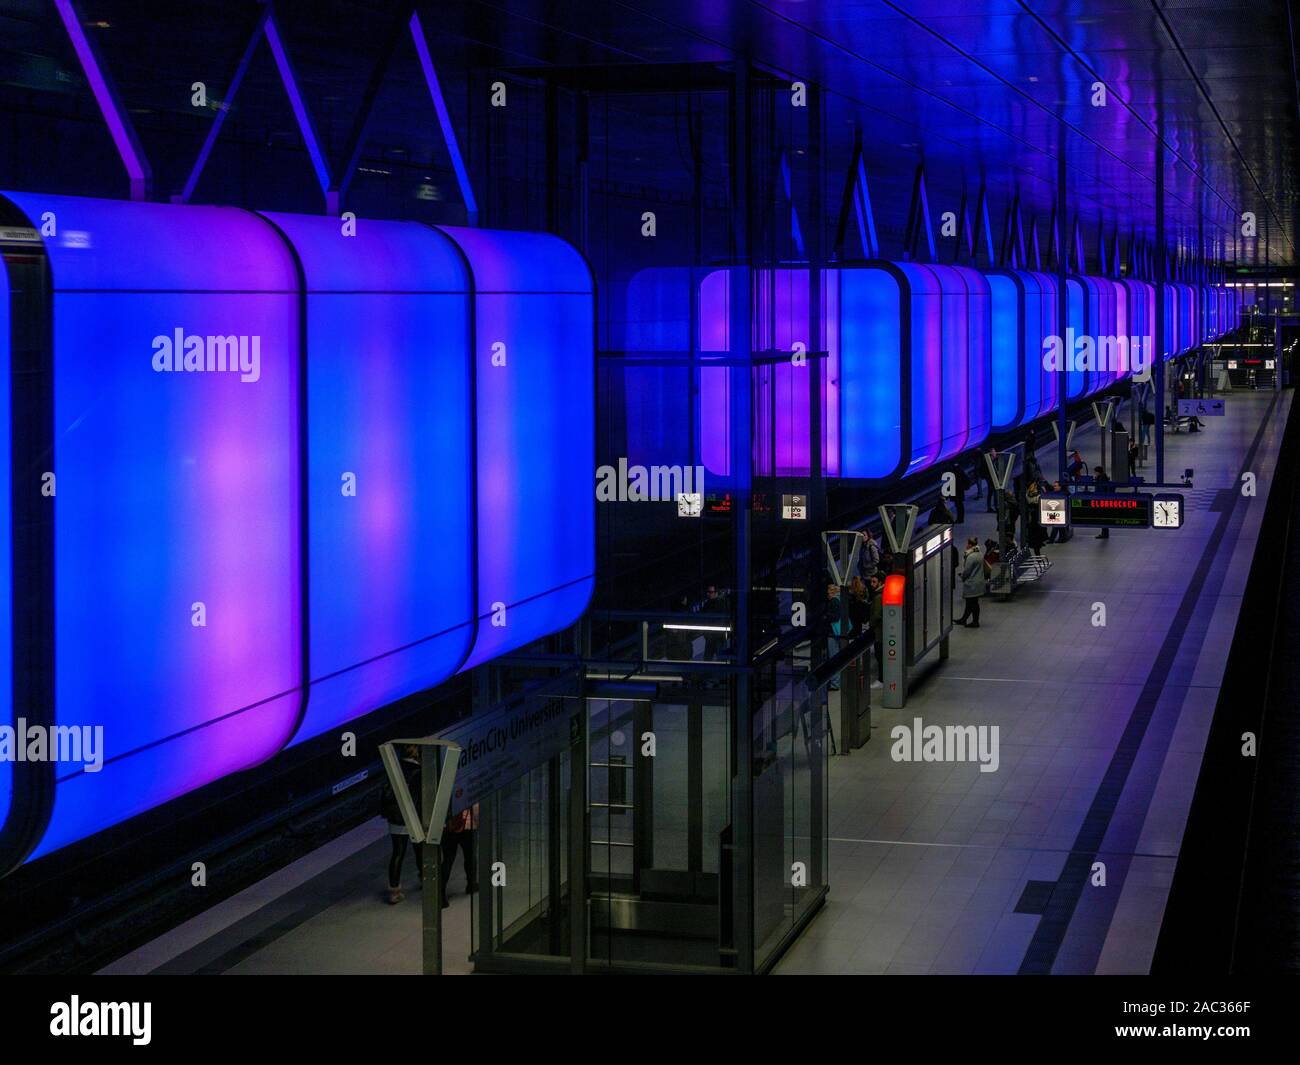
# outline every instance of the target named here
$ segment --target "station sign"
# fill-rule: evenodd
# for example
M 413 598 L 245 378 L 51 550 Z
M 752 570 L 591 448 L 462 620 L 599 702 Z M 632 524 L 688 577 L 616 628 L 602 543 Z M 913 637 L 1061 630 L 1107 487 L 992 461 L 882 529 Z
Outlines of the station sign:
M 1041 495 L 1039 501 L 1039 519 L 1040 525 L 1046 528 L 1062 528 L 1067 526 L 1068 520 L 1068 499 L 1063 495 Z
M 1213 399 L 1208 398 L 1196 399 L 1178 399 L 1178 416 L 1183 417 L 1208 417 L 1225 416 L 1225 400 L 1221 398 Z
M 782 494 L 782 519 L 787 520 L 807 520 L 808 514 L 808 497 L 804 495 L 792 494 Z

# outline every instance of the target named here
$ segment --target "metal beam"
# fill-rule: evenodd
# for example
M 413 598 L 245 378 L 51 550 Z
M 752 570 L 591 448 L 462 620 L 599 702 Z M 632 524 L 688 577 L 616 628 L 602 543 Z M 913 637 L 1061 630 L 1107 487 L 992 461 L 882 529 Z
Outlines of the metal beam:
M 85 32 L 73 0 L 54 0 L 55 6 L 100 110 L 129 179 L 131 200 L 146 200 L 151 196 L 152 172 L 129 117 L 128 112 L 106 72 L 106 68 L 95 46 Z
M 449 154 L 466 210 L 468 225 L 477 227 L 479 216 L 478 206 L 446 104 L 417 11 L 411 15 L 409 26 L 423 73 L 433 101 L 445 145 Z
M 173 197 L 173 202 L 188 203 L 201 176 L 252 59 L 261 36 L 268 9 L 263 7 L 257 14 L 253 30 L 206 138 L 188 178 L 181 192 Z
M 263 32 L 270 48 L 296 120 L 323 194 L 328 195 L 330 188 L 328 165 L 300 89 L 294 69 L 284 45 L 275 17 L 273 5 L 268 3 L 268 10 L 263 26 Z
M 393 54 L 408 24 L 408 18 L 405 10 L 400 9 L 391 20 L 382 43 L 380 54 L 373 68 L 347 140 L 343 154 L 345 162 L 342 172 L 336 176 L 327 193 L 328 209 L 331 213 L 338 213 L 340 199 L 346 194 L 360 159 L 364 135 L 374 104 L 389 68 Z

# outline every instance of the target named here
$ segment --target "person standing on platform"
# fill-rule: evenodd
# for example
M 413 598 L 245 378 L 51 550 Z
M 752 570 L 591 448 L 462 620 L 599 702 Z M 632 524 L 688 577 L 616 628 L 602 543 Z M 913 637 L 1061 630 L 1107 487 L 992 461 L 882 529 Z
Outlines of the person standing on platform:
M 953 516 L 947 505 L 946 500 L 941 496 L 936 504 L 932 509 L 929 515 L 927 524 L 930 526 L 941 525 L 949 525 L 953 524 L 954 520 Z
M 1020 517 L 1020 507 L 1015 495 L 1009 490 L 1004 490 L 1005 526 L 1004 540 L 1009 543 L 1014 541 L 1017 522 Z
M 1111 482 L 1102 466 L 1095 466 L 1093 472 L 1093 478 L 1095 487 L 1098 492 L 1105 492 L 1110 488 Z M 1105 540 L 1110 538 L 1109 528 L 1103 528 L 1095 538 Z
M 966 494 L 972 486 L 972 482 L 964 467 L 958 462 L 954 462 L 952 471 L 955 479 L 955 490 L 956 524 L 963 524 L 965 520 L 965 498 Z
M 996 510 L 996 492 L 989 466 L 991 461 L 995 465 L 998 460 L 998 452 L 992 448 L 988 453 L 988 459 L 981 458 L 982 479 L 987 488 L 987 507 L 986 512 L 993 514 Z
M 876 678 L 871 686 L 876 687 L 883 685 L 883 582 L 879 576 L 872 576 L 868 582 L 869 609 L 870 607 L 869 621 L 873 635 Z
M 980 598 L 985 594 L 986 584 L 984 561 L 977 537 L 967 538 L 961 573 L 964 608 L 963 613 L 957 624 L 975 628 L 980 627 Z
M 1031 554 L 1040 555 L 1047 538 L 1046 533 L 1040 521 L 1040 492 L 1038 483 L 1031 483 L 1026 490 L 1026 506 L 1027 512 L 1024 519 L 1024 537 Z
M 833 659 L 840 652 L 841 620 L 840 586 L 833 582 L 828 584 L 827 591 L 829 627 L 830 631 L 827 640 L 827 660 Z M 839 676 L 837 672 L 828 685 L 828 691 L 840 691 Z
M 1036 444 L 1035 435 L 1032 429 L 1028 429 L 1026 433 L 1023 444 L 1023 454 L 1026 462 L 1036 456 Z
M 860 535 L 861 543 L 859 550 L 858 566 L 860 574 L 865 581 L 878 573 L 881 560 L 881 550 L 870 529 L 864 529 Z
M 1137 461 L 1139 456 L 1139 448 L 1136 441 L 1130 439 L 1128 444 L 1127 457 L 1128 471 L 1130 479 L 1134 478 L 1136 474 Z

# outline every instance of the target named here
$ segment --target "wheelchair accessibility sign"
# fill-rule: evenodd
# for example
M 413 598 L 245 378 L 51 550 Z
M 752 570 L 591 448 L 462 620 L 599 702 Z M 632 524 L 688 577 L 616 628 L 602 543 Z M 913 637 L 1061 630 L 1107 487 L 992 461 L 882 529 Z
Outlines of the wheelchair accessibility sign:
M 1178 399 L 1178 416 L 1185 417 L 1225 416 L 1225 399 Z

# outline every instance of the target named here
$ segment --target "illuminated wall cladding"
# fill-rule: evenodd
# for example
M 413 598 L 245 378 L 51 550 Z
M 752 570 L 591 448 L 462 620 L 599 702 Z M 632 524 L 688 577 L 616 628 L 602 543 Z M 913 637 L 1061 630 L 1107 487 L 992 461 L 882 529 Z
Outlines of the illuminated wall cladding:
M 1037 318 L 1039 334 L 1036 349 L 1032 354 L 1028 349 L 1030 337 L 1026 336 L 1026 404 L 1025 421 L 1030 421 L 1057 408 L 1060 400 L 1060 375 L 1046 369 L 1043 359 L 1045 338 L 1060 334 L 1059 320 L 1058 279 L 1043 273 L 1023 271 L 1020 273 L 1026 288 L 1026 323 Z M 1038 304 L 1036 312 L 1029 307 L 1034 303 Z
M 897 474 L 898 451 L 908 439 L 910 470 L 918 470 L 978 444 L 992 431 L 1018 427 L 1053 411 L 1058 405 L 1059 374 L 1043 368 L 1044 339 L 1058 334 L 1057 278 L 1033 271 L 980 272 L 957 266 L 897 264 L 914 290 L 908 298 L 912 344 L 909 365 L 910 410 L 904 419 L 896 364 L 881 361 L 903 343 L 897 320 L 898 282 L 880 268 L 857 267 L 823 272 L 824 452 L 827 476 L 879 478 Z M 1155 288 L 1146 282 L 1082 276 L 1068 278 L 1069 329 L 1094 338 L 1094 369 L 1068 372 L 1068 395 L 1073 402 L 1101 392 L 1132 374 L 1119 361 L 1133 336 L 1150 345 Z M 729 270 L 712 270 L 700 279 L 700 454 L 710 476 L 728 476 L 730 370 L 707 364 L 709 357 L 729 353 L 728 320 Z M 755 368 L 756 430 L 755 473 L 773 473 L 769 458 L 775 448 L 777 475 L 807 473 L 807 385 L 786 365 Z M 646 320 L 642 343 L 648 351 L 663 339 L 688 352 L 690 270 L 642 271 L 629 285 L 627 316 Z M 756 349 L 786 350 L 807 331 L 807 272 L 794 268 L 776 272 L 775 299 L 768 299 L 766 278 L 760 274 L 755 283 Z M 664 307 L 668 290 L 671 322 L 680 327 L 668 338 L 649 330 L 649 307 Z M 1172 316 L 1186 337 L 1196 323 L 1191 311 Z M 647 437 L 629 423 L 629 450 Z M 1186 309 L 1189 297 L 1170 286 L 1171 298 Z M 629 405 L 637 402 L 629 376 Z
M 896 275 L 876 267 L 849 268 L 823 272 L 825 360 L 816 360 L 825 385 L 825 469 L 830 476 L 885 478 L 897 472 L 904 435 L 910 440 L 909 469 L 914 471 L 957 454 L 987 437 L 992 421 L 991 312 L 988 283 L 978 271 L 958 267 L 896 264 L 907 283 L 912 345 L 907 370 L 912 399 L 907 418 L 902 410 L 900 306 L 903 298 Z M 808 472 L 808 372 L 788 363 L 756 369 L 757 438 L 755 472 L 799 475 Z M 756 301 L 756 347 L 767 352 L 791 350 L 797 339 L 816 351 L 808 337 L 807 270 L 776 271 L 774 300 L 767 296 L 766 278 L 759 276 Z M 701 369 L 701 434 L 706 471 L 726 477 L 729 372 L 720 366 Z M 729 350 L 727 330 L 727 270 L 706 276 L 700 290 L 702 352 Z
M 36 857 L 274 754 L 291 735 L 299 714 L 301 679 L 298 533 L 298 357 L 297 276 L 289 251 L 267 223 L 239 210 L 7 194 L 31 219 L 53 211 L 60 234 L 46 241 L 54 285 L 54 389 L 56 721 L 61 725 L 103 727 L 106 766 L 97 774 L 65 768 L 57 787 L 53 815 Z M 230 371 L 154 372 L 155 338 L 174 340 L 178 328 L 186 337 L 231 336 L 257 338 L 260 363 L 255 382 Z M 194 603 L 204 604 L 206 625 L 192 625 Z
M 592 479 L 595 466 L 594 285 L 588 265 L 570 245 L 550 235 L 438 227 L 462 249 L 474 278 L 477 439 L 478 628 L 472 654 L 465 669 L 563 628 L 583 614 L 595 584 L 595 498 Z
M 1049 275 L 1028 271 L 1004 271 L 987 274 L 991 292 L 993 391 L 993 427 L 1001 432 L 1026 424 L 1056 408 L 1059 376 L 1044 367 L 1045 340 L 1057 334 L 1056 281 Z
M 68 770 L 58 781 L 52 820 L 34 858 L 276 754 L 295 734 L 303 698 L 299 412 L 299 279 L 290 248 L 271 223 L 245 211 L 8 194 L 30 218 L 54 212 L 61 235 L 46 242 L 53 275 L 56 565 L 55 644 L 58 724 L 103 726 L 106 765 L 100 773 Z M 477 315 L 486 332 L 477 356 L 480 381 L 491 365 L 492 338 L 506 339 L 510 368 L 478 390 L 480 478 L 488 486 L 473 542 L 468 276 L 449 236 L 415 224 L 375 223 L 340 251 L 335 221 L 275 216 L 294 236 L 308 276 L 307 316 L 313 348 L 308 376 L 313 625 L 314 688 L 300 739 L 442 680 L 462 661 L 473 629 L 471 561 L 477 550 L 482 588 L 510 608 L 505 629 L 483 626 L 477 662 L 575 621 L 589 600 L 594 566 L 594 408 L 592 284 L 586 265 L 564 242 L 542 235 L 462 232 L 455 237 L 478 271 Z M 206 337 L 247 337 L 248 371 L 156 372 L 152 360 L 177 330 L 196 341 L 195 366 L 227 349 Z M 344 461 L 359 478 L 355 499 L 340 492 Z M 190 623 L 201 601 L 206 625 Z
M 311 689 L 305 718 L 293 742 L 298 743 L 409 694 L 439 684 L 454 673 L 470 650 L 474 618 L 473 557 L 472 383 L 469 275 L 453 243 L 434 229 L 410 223 L 361 220 L 354 236 L 344 236 L 335 218 L 267 213 L 293 244 L 305 273 L 307 321 L 308 501 Z M 355 494 L 344 495 L 344 474 L 355 477 Z
M 882 478 L 897 474 L 910 457 L 910 449 L 905 453 L 904 376 L 905 370 L 901 327 L 905 297 L 897 275 L 877 266 L 838 271 L 838 367 L 839 477 Z
M 753 348 L 766 356 L 753 370 L 755 414 L 753 472 L 761 476 L 806 476 L 810 468 L 809 440 L 810 429 L 809 386 L 812 373 L 820 374 L 824 399 L 822 446 L 826 468 L 833 472 L 839 465 L 839 289 L 836 271 L 822 271 L 820 325 L 822 336 L 809 336 L 809 271 L 793 268 L 753 273 Z M 701 280 L 699 290 L 700 320 L 699 352 L 703 363 L 699 371 L 700 409 L 699 428 L 700 460 L 707 474 L 725 486 L 730 475 L 729 418 L 733 369 L 723 365 L 708 365 L 709 360 L 732 354 L 729 324 L 731 269 L 709 271 Z M 809 356 L 805 365 L 796 367 L 790 360 L 771 361 L 776 353 L 793 352 L 795 343 L 802 343 Z

